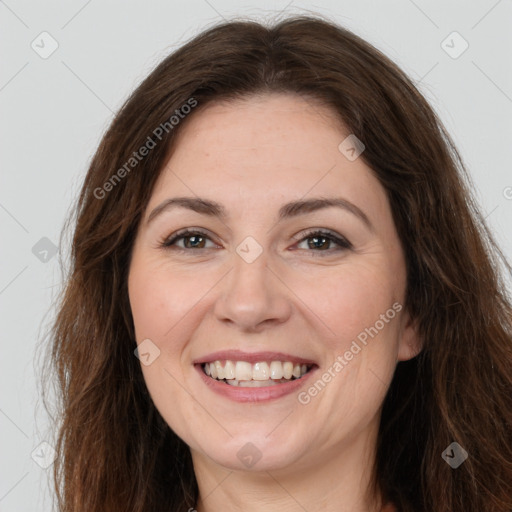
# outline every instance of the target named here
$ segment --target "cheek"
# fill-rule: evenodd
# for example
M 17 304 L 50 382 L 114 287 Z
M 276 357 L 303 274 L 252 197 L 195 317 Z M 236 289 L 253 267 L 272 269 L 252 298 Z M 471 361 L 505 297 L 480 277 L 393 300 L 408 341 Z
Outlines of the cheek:
M 172 295 L 167 290 L 167 288 L 162 281 L 152 277 L 151 273 L 140 273 L 136 271 L 130 273 L 129 284 L 129 295 L 131 308 L 134 321 L 137 342 L 144 338 L 149 338 L 156 341 L 160 339 L 165 331 L 165 327 L 170 328 L 168 316 L 169 307 L 168 300 Z
M 324 403 L 317 406 L 326 408 L 325 414 L 332 408 L 332 414 L 336 421 L 341 421 L 348 415 L 356 421 L 369 421 L 383 400 L 396 365 L 402 293 L 402 282 L 405 278 L 400 271 L 390 272 L 391 266 L 383 260 L 381 264 L 363 265 L 355 266 L 329 281 L 329 293 L 324 295 L 322 301 L 318 305 L 317 311 L 322 313 L 321 318 L 336 335 L 325 338 L 331 360 L 324 371 L 330 372 L 333 384 L 327 386 Z M 317 291 L 318 298 L 322 295 Z
M 138 340 L 148 337 L 162 344 L 169 333 L 173 328 L 191 309 L 200 296 L 199 292 L 190 281 L 183 282 L 176 278 L 176 273 L 161 268 L 148 265 L 143 268 L 135 261 L 129 274 L 129 293 L 130 303 L 134 320 L 136 336 Z
M 390 334 L 397 323 L 388 317 L 396 317 L 392 306 L 400 296 L 400 285 L 401 277 L 399 273 L 390 273 L 389 269 L 385 272 L 382 265 L 373 265 L 359 265 L 344 269 L 338 273 L 326 274 L 325 279 L 316 280 L 316 287 L 308 286 L 310 299 L 308 301 L 317 316 L 327 328 L 325 339 L 331 350 L 337 353 L 344 352 L 357 337 L 364 339 L 365 333 L 377 324 L 379 336 L 384 333 Z M 380 316 L 385 314 L 385 319 L 390 321 L 383 324 Z M 303 295 L 307 292 L 304 288 Z M 391 307 L 391 312 L 386 315 Z
M 181 283 L 169 272 L 157 265 L 143 264 L 134 256 L 130 270 L 128 286 L 130 303 L 134 322 L 137 342 L 149 339 L 156 344 L 161 354 L 149 365 L 140 364 L 147 388 L 155 405 L 171 428 L 181 437 L 186 436 L 187 426 L 191 424 L 200 412 L 181 383 L 184 382 L 183 369 L 180 364 L 184 342 L 179 341 L 187 339 L 188 331 L 195 320 L 193 315 L 188 314 L 193 306 L 189 302 L 197 302 L 198 297 L 186 291 L 192 289 L 185 283 Z M 180 414 L 170 413 L 179 410 Z M 182 406 L 189 403 L 188 407 Z
M 128 289 L 137 343 L 149 337 L 160 349 L 162 357 L 157 360 L 160 365 L 164 364 L 169 371 L 182 373 L 182 364 L 189 364 L 190 354 L 190 340 L 210 306 L 209 294 L 220 277 L 212 271 L 188 271 L 178 270 L 167 263 L 152 261 L 150 257 L 143 261 L 134 257 L 129 276 Z

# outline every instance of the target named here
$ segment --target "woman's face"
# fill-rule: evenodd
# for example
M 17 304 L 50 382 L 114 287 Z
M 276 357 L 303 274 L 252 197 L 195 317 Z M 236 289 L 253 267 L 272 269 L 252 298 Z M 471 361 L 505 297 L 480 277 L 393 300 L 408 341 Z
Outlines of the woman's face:
M 191 447 L 195 461 L 231 468 L 261 470 L 312 467 L 357 445 L 362 450 L 372 449 L 378 428 L 380 409 L 398 361 L 413 357 L 417 351 L 414 334 L 403 304 L 406 281 L 405 261 L 384 189 L 358 154 L 349 136 L 328 108 L 297 96 L 275 94 L 209 105 L 188 120 L 154 189 L 135 242 L 129 276 L 129 295 L 144 378 L 154 403 L 171 428 Z M 334 203 L 322 207 L 320 200 Z

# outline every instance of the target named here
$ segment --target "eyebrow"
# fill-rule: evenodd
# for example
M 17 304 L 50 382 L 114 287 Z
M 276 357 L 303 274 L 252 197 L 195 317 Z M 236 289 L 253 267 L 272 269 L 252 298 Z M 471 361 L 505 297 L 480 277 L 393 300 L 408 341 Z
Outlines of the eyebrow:
M 328 198 L 319 197 L 305 200 L 299 200 L 290 202 L 285 204 L 279 209 L 278 218 L 279 221 L 314 212 L 323 209 L 333 207 L 342 209 L 351 213 L 364 223 L 370 231 L 375 230 L 368 217 L 361 209 L 346 199 L 338 197 Z M 150 223 L 154 218 L 165 211 L 180 207 L 191 210 L 200 214 L 218 218 L 224 221 L 229 217 L 224 206 L 214 201 L 203 198 L 195 197 L 177 197 L 167 199 L 153 209 L 145 223 Z

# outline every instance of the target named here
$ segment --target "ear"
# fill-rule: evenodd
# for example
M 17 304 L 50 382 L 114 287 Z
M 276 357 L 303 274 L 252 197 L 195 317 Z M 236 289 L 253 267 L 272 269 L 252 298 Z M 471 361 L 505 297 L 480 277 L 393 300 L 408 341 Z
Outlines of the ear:
M 423 348 L 423 342 L 420 338 L 418 330 L 418 324 L 416 320 L 412 318 L 407 310 L 405 310 L 402 315 L 399 336 L 399 348 L 397 357 L 398 361 L 407 361 L 417 356 Z

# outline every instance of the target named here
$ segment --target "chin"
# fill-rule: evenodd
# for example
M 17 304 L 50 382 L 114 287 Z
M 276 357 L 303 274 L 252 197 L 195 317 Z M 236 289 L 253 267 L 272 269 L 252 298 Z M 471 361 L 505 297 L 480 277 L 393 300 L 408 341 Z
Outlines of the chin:
M 285 439 L 270 439 L 264 434 L 259 436 L 254 433 L 251 435 L 235 436 L 228 441 L 220 442 L 214 446 L 202 446 L 199 452 L 203 456 L 208 458 L 218 465 L 230 470 L 257 472 L 282 470 L 295 464 L 303 454 L 304 445 L 294 446 L 290 443 L 285 443 Z

